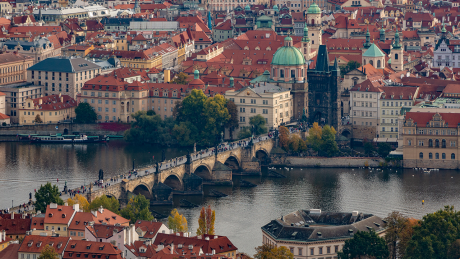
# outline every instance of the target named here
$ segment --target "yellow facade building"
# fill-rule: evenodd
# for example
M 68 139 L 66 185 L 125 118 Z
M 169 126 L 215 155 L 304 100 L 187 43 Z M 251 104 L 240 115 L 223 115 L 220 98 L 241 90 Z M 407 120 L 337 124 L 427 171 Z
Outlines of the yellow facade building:
M 27 99 L 24 104 L 24 105 L 19 111 L 19 124 L 25 125 L 29 124 L 48 123 L 56 123 L 61 122 L 67 120 L 71 120 L 76 117 L 75 110 L 77 103 L 74 99 L 67 95 L 60 95 L 51 95 L 33 99 Z

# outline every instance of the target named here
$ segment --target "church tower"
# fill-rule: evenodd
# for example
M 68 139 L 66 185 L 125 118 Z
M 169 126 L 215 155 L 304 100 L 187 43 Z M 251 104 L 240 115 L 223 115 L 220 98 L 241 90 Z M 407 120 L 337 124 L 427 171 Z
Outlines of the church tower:
M 311 49 L 311 45 L 310 40 L 308 36 L 308 30 L 307 23 L 305 23 L 304 32 L 301 45 L 302 50 L 301 50 L 306 61 L 310 60 Z
M 393 42 L 392 48 L 390 53 L 391 55 L 391 68 L 396 71 L 400 71 L 404 70 L 404 66 L 403 49 L 401 46 L 398 29 L 397 31 L 396 29 L 394 44 Z
M 370 47 L 371 46 L 370 39 L 370 35 L 369 28 L 367 28 L 366 36 L 366 40 L 364 44 L 363 45 L 362 53 L 364 54 Z
M 309 37 L 311 41 L 311 48 L 315 50 L 318 50 L 320 45 L 322 44 L 322 31 L 321 14 L 321 10 L 317 4 L 316 3 L 312 3 L 308 9 L 307 14 L 307 22 Z

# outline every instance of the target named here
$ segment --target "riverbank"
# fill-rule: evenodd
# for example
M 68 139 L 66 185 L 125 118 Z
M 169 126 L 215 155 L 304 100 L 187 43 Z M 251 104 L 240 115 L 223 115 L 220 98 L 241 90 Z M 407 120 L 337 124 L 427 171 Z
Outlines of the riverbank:
M 271 157 L 272 162 L 269 166 L 278 166 L 301 167 L 306 167 L 329 168 L 357 168 L 366 166 L 367 167 L 377 167 L 386 160 L 379 158 L 353 157 L 333 157 L 329 158 L 325 157 L 309 157 L 275 156 Z
M 19 125 L 4 127 L 0 127 L 0 136 L 16 136 L 22 134 L 30 134 L 47 135 L 59 133 L 67 135 L 68 134 L 79 133 L 77 134 L 96 135 L 115 135 L 122 136 L 126 130 L 130 128 L 130 124 L 118 123 L 94 123 L 88 124 L 66 123 L 59 123 L 55 124 L 46 124 L 24 125 Z

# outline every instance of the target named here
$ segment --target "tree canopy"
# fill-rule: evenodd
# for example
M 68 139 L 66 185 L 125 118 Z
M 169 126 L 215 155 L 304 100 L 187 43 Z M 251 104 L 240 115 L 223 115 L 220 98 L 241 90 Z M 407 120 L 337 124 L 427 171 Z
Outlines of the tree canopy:
M 370 232 L 364 231 L 359 231 L 350 239 L 346 240 L 341 252 L 338 252 L 338 258 L 341 259 L 369 258 L 382 259 L 387 259 L 389 255 L 389 252 L 384 239 L 378 236 L 375 231 L 371 230 Z
M 161 116 L 156 114 L 147 112 L 143 111 L 138 111 L 132 115 L 133 121 L 131 124 L 131 128 L 125 131 L 124 135 L 124 139 L 129 142 L 148 143 L 164 143 L 166 144 L 171 143 L 172 139 L 171 133 L 173 132 L 174 123 L 172 118 L 167 118 L 164 120 L 162 120 Z
M 239 123 L 237 106 L 236 105 L 233 101 L 229 100 L 227 100 L 227 102 L 226 107 L 230 116 L 230 117 L 224 126 L 229 129 L 230 139 L 233 140 L 233 131 L 238 127 Z
M 254 259 L 294 259 L 294 256 L 286 247 L 282 246 L 276 247 L 268 244 L 264 244 L 264 245 L 256 247 L 256 254 L 254 254 Z
M 215 223 L 215 211 L 211 209 L 210 205 L 209 204 L 207 208 L 203 207 L 202 208 L 200 212 L 200 215 L 198 220 L 199 226 L 197 230 L 197 235 L 203 235 L 205 234 L 214 235 L 215 231 L 214 225 Z
M 83 102 L 82 102 L 78 104 L 78 105 L 75 109 L 76 118 L 75 121 L 77 123 L 92 123 L 96 121 L 97 119 L 97 115 L 96 113 L 89 103 Z
M 264 117 L 259 114 L 257 115 L 252 117 L 251 116 L 249 124 L 252 125 L 248 127 L 243 127 L 240 131 L 238 136 L 240 139 L 247 138 L 252 136 L 252 126 L 255 126 L 254 127 L 254 136 L 264 134 L 268 132 L 268 128 L 265 126 L 266 122 Z
M 387 230 L 384 238 L 389 250 L 389 258 L 392 259 L 400 258 L 404 258 L 405 253 L 407 246 L 408 241 L 410 240 L 413 234 L 413 227 L 418 224 L 417 220 L 409 218 L 405 216 L 399 212 L 393 211 L 384 219 L 387 223 Z
M 59 259 L 59 255 L 56 251 L 54 247 L 53 247 L 48 244 L 47 243 L 38 257 L 38 259 Z
M 186 85 L 188 84 L 187 77 L 188 79 L 188 75 L 182 72 L 181 72 L 175 76 L 171 82 L 175 84 L 179 84 Z
M 307 139 L 309 146 L 321 156 L 331 157 L 337 154 L 339 150 L 337 143 L 335 139 L 336 131 L 332 126 L 326 125 L 322 128 L 315 122 L 312 126 L 309 131 L 309 135 Z
M 67 199 L 67 203 L 69 206 L 73 206 L 75 204 L 79 204 L 79 208 L 85 212 L 90 212 L 89 206 L 89 202 L 87 200 L 84 196 L 79 194 L 75 194 L 75 196 Z
M 342 65 L 339 66 L 341 74 L 342 77 L 351 71 L 355 69 L 360 67 L 360 63 L 359 63 L 356 61 L 350 61 L 346 64 Z
M 110 197 L 110 198 L 105 195 L 103 195 L 96 198 L 90 203 L 89 208 L 88 206 L 89 211 L 94 210 L 96 210 L 102 206 L 105 209 L 109 210 L 114 213 L 119 214 L 120 205 L 118 200 L 114 197 Z
M 126 207 L 121 210 L 120 214 L 122 217 L 130 220 L 131 224 L 133 224 L 138 220 L 143 220 L 150 221 L 154 219 L 149 209 L 150 205 L 150 201 L 147 199 L 141 194 L 138 195 L 130 199 Z
M 449 258 L 457 258 L 458 244 L 457 240 L 460 239 L 460 212 L 454 210 L 454 206 L 445 206 L 445 208 L 436 212 L 425 215 L 414 228 L 414 231 L 412 237 L 408 243 L 406 251 L 405 258 L 411 259 L 428 258 L 434 259 Z
M 49 182 L 48 181 L 45 185 L 41 185 L 41 186 L 35 194 L 35 200 L 36 198 L 35 207 L 36 211 L 40 210 L 41 212 L 45 213 L 48 204 L 55 203 L 59 205 L 63 205 L 64 204 L 63 200 L 59 197 L 59 193 L 60 193 L 57 185 L 53 185 Z
M 383 142 L 382 142 L 378 144 L 378 151 L 379 155 L 383 158 L 387 157 L 390 152 L 391 152 L 392 148 L 390 144 Z
M 175 232 L 187 232 L 188 230 L 188 224 L 186 218 L 177 211 L 177 209 L 175 209 L 171 211 L 171 215 L 168 218 L 168 228 L 174 231 Z
M 283 126 L 280 126 L 279 129 L 279 143 L 280 147 L 287 151 L 289 150 L 289 129 Z

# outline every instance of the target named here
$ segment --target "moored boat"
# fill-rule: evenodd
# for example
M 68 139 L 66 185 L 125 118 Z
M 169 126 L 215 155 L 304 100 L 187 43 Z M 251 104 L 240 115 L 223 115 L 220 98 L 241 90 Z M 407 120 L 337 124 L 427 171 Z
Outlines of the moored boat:
M 89 137 L 86 135 L 66 135 L 62 136 L 31 136 L 30 141 L 33 143 L 45 143 L 49 144 L 53 143 L 58 144 L 77 144 L 98 143 L 104 143 L 110 139 L 106 136 L 93 136 Z

